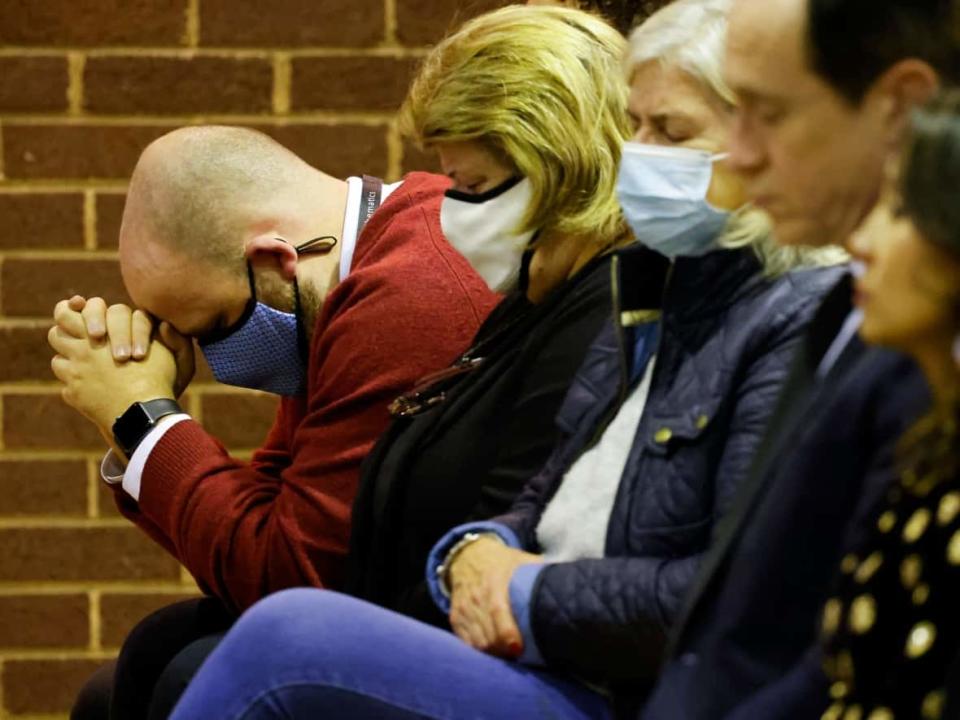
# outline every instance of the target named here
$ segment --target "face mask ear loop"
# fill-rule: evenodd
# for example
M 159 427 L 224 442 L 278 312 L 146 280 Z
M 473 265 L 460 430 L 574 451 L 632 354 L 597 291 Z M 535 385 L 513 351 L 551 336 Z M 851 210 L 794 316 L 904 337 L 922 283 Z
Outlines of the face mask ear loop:
M 305 365 L 308 361 L 308 346 L 305 325 L 304 327 L 301 299 L 297 278 L 295 274 L 293 279 L 294 297 L 294 312 L 296 321 L 298 352 Z M 338 238 L 328 235 L 311 239 L 295 247 L 298 257 L 306 254 L 317 253 L 329 253 L 338 243 Z
M 307 241 L 295 247 L 298 256 L 311 253 L 329 253 L 338 243 L 338 239 L 334 236 L 327 235 L 315 238 Z

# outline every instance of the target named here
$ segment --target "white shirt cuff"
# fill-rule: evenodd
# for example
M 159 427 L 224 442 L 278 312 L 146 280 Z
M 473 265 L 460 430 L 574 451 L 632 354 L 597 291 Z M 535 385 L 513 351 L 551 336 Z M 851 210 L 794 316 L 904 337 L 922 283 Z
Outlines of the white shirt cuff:
M 109 485 L 121 484 L 124 491 L 134 499 L 139 501 L 142 474 L 149 456 L 153 449 L 171 427 L 182 421 L 191 419 L 189 415 L 182 413 L 178 413 L 161 418 L 157 424 L 141 441 L 130 460 L 125 470 L 121 461 L 112 450 L 108 451 L 101 463 L 100 471 L 102 479 Z

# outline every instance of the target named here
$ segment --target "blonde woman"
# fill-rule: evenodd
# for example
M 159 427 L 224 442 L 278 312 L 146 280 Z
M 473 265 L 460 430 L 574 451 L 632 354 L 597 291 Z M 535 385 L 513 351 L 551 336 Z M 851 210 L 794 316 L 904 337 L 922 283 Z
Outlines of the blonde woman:
M 727 3 L 716 0 L 681 0 L 654 16 L 633 35 L 628 74 L 636 135 L 621 159 L 618 188 L 625 215 L 639 242 L 612 255 L 612 316 L 591 347 L 556 417 L 557 444 L 509 511 L 489 521 L 460 525 L 435 544 L 426 568 L 431 597 L 447 614 L 455 635 L 366 602 L 327 591 L 289 591 L 265 600 L 243 618 L 200 672 L 173 716 L 179 720 L 217 714 L 225 718 L 322 717 L 433 718 L 606 718 L 635 704 L 655 675 L 665 636 L 715 525 L 745 475 L 800 336 L 822 294 L 838 279 L 838 270 L 796 267 L 833 259 L 780 251 L 768 240 L 765 218 L 746 206 L 738 179 L 722 167 L 723 140 L 729 119 L 726 89 L 714 71 L 722 52 Z M 439 458 L 437 489 L 460 483 L 453 456 Z M 422 495 L 422 519 L 440 505 Z M 496 415 L 481 431 L 496 432 Z

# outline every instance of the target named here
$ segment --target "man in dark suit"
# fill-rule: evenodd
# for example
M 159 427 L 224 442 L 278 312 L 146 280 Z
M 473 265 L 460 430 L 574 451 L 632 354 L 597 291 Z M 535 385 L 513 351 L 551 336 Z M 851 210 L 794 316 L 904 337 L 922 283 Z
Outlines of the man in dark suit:
M 648 720 L 692 720 L 721 718 L 748 705 L 750 719 L 791 716 L 785 698 L 752 705 L 752 700 L 788 673 L 816 644 L 818 614 L 846 540 L 862 527 L 866 512 L 893 477 L 896 442 L 905 428 L 927 405 L 927 389 L 918 371 L 904 356 L 865 346 L 856 335 L 860 317 L 853 308 L 849 275 L 829 294 L 809 330 L 752 469 L 731 511 L 721 524 L 673 633 L 670 657 L 642 716 Z M 842 244 L 872 208 L 879 193 L 886 159 L 897 144 L 911 109 L 960 75 L 960 49 L 949 35 L 953 14 L 950 0 L 735 0 L 731 12 L 725 73 L 739 100 L 729 162 L 745 176 L 753 202 L 769 210 L 779 242 L 791 245 Z M 821 688 L 794 690 L 800 698 Z

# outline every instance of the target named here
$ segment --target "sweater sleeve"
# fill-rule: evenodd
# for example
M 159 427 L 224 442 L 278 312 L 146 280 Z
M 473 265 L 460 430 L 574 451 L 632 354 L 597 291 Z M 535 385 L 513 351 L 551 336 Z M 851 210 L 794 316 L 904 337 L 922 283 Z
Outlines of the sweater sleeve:
M 201 585 L 236 609 L 243 609 L 269 593 L 293 586 L 338 587 L 342 582 L 349 535 L 349 519 L 361 462 L 389 421 L 388 404 L 426 374 L 446 364 L 465 348 L 497 299 L 464 265 L 455 266 L 449 249 L 436 245 L 435 232 L 421 220 L 424 214 L 413 207 L 414 220 L 393 231 L 393 237 L 369 249 L 350 275 L 326 298 L 311 347 L 309 398 L 284 401 L 269 439 L 250 464 L 235 459 L 195 421 L 180 422 L 162 438 L 147 461 L 135 521 L 174 553 Z
M 700 563 L 702 552 L 676 557 L 623 557 L 581 560 L 547 566 L 541 574 L 533 602 L 533 628 L 538 645 L 548 665 L 577 673 L 586 678 L 625 680 L 649 680 L 656 675 L 666 634 L 674 619 Z M 733 389 L 732 408 L 725 429 L 726 439 L 713 475 L 713 520 L 727 512 L 734 490 L 748 473 L 750 461 L 761 439 L 764 426 L 772 414 L 779 392 L 809 314 L 805 309 L 773 324 L 766 338 L 761 340 Z

